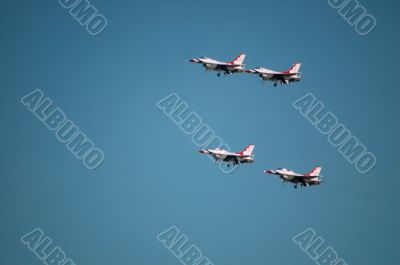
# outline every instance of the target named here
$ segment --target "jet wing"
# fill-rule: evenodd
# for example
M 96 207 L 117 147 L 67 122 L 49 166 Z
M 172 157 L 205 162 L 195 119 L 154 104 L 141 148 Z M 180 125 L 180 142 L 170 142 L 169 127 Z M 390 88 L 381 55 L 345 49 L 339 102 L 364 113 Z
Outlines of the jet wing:
M 234 153 L 223 150 L 220 151 L 211 151 L 210 153 L 214 155 L 220 155 L 229 156 L 233 156 L 236 154 Z
M 254 157 L 254 155 L 245 155 L 237 153 L 234 153 L 229 156 L 238 157 Z
M 220 66 L 235 67 L 242 67 L 245 65 L 241 64 L 237 64 L 221 63 L 209 63 L 203 62 L 203 64 L 212 65 Z
M 245 72 L 250 73 L 257 74 L 261 74 L 270 75 L 271 77 L 276 76 L 285 76 L 290 77 L 299 73 L 288 73 L 275 71 L 267 69 L 251 69 L 249 70 L 245 70 Z
M 283 173 L 280 175 L 290 176 L 291 177 L 300 178 L 304 177 L 304 176 L 300 174 L 295 174 L 297 173 L 293 174 L 285 174 L 287 173 L 283 174 Z
M 296 177 L 294 178 L 305 176 L 302 174 L 291 171 L 283 171 L 283 172 L 279 170 L 265 170 L 266 174 L 267 173 L 278 175 L 292 177 Z
M 281 77 L 291 77 L 296 75 L 299 73 L 276 73 L 271 75 L 275 76 L 274 77 L 278 76 Z
M 221 153 L 221 155 L 224 155 L 232 157 L 249 157 L 249 155 L 245 155 L 237 153 L 227 152 L 225 153 Z
M 209 59 L 210 58 L 206 59 L 199 59 L 200 62 L 204 64 L 217 65 L 228 65 L 228 63 L 219 61 L 213 59 Z
M 213 65 L 220 66 L 228 66 L 235 67 L 244 66 L 244 64 L 237 64 L 225 62 L 218 61 L 213 59 L 196 59 L 197 61 L 202 63 L 203 64 Z
M 258 68 L 254 69 L 247 70 L 245 71 L 249 73 L 260 74 L 272 74 L 270 75 L 277 74 L 284 74 L 284 72 L 279 72 L 271 70 L 265 68 L 259 69 Z
M 293 175 L 293 177 L 295 177 L 297 179 L 305 179 L 314 178 L 317 176 L 313 176 L 299 175 Z
M 236 153 L 228 153 L 227 156 L 239 157 L 243 155 L 241 155 Z

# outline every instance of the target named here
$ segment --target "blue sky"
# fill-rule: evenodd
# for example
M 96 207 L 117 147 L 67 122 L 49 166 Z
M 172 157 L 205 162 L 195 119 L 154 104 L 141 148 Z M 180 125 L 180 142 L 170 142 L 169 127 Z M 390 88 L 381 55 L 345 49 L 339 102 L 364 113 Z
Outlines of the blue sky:
M 399 39 L 397 11 L 400 7 L 397 1 L 378 2 L 367 0 L 359 1 L 377 20 L 377 27 L 367 36 L 361 36 L 325 1 L 231 1 L 227 2 L 151 1 L 142 2 L 97 0 L 91 2 L 108 20 L 108 27 L 99 36 L 92 36 L 56 1 L 15 1 L 1 3 L 0 29 L 2 42 L 0 53 L 2 144 L 0 174 L 2 182 L 0 196 L 2 238 L 0 264 L 43 264 L 40 260 L 19 241 L 20 237 L 38 226 L 78 264 L 179 264 L 178 260 L 156 239 L 156 235 L 171 226 L 177 226 L 215 265 L 230 264 L 313 264 L 312 260 L 291 241 L 294 236 L 310 226 L 349 264 L 397 264 L 400 257 L 397 247 L 399 233 L 397 157 L 399 140 L 397 76 L 399 72 Z M 255 164 L 242 166 L 232 174 L 223 174 L 216 165 L 197 153 L 198 147 L 157 107 L 156 102 L 175 92 L 235 151 L 250 143 L 255 143 Z M 292 101 L 312 92 L 377 158 L 376 166 L 369 174 L 360 174 L 292 105 Z M 20 98 L 35 89 L 41 89 L 105 154 L 104 163 L 95 170 L 89 170 L 20 102 Z M 263 85 L 255 75 L 239 74 L 220 78 L 187 61 L 191 57 L 206 56 L 222 60 L 230 60 L 241 52 L 246 52 L 246 67 L 262 66 L 285 71 L 293 62 L 302 61 L 302 82 L 274 88 L 271 83 Z M 277 178 L 262 173 L 264 169 L 284 167 L 305 173 L 316 165 L 322 165 L 326 185 L 296 190 L 289 185 L 282 185 Z

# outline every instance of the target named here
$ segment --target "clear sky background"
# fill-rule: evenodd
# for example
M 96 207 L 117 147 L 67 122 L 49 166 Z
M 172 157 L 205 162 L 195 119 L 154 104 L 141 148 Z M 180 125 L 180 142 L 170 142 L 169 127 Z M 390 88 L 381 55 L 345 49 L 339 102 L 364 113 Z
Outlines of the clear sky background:
M 20 242 L 20 237 L 38 226 L 79 265 L 146 264 L 176 265 L 180 262 L 156 239 L 156 235 L 174 224 L 216 265 L 314 264 L 312 260 L 292 242 L 292 237 L 311 226 L 349 264 L 399 264 L 399 198 L 398 152 L 399 144 L 399 60 L 398 1 L 360 1 L 377 20 L 377 27 L 369 36 L 361 36 L 325 1 L 140 1 L 118 1 L 94 0 L 90 2 L 108 19 L 108 26 L 100 36 L 92 36 L 56 1 L 3 1 L 0 5 L 1 48 L 0 53 L 1 120 L 0 185 L 1 232 L 0 265 L 43 264 L 40 260 Z M 232 174 L 223 174 L 215 164 L 197 152 L 198 146 L 156 107 L 156 102 L 172 93 L 177 93 L 220 136 L 236 151 L 251 143 L 256 144 L 254 164 L 242 166 Z M 18 100 L 35 89 L 41 89 L 105 153 L 104 163 L 95 170 L 89 170 Z M 292 105 L 292 101 L 312 92 L 377 158 L 376 166 L 369 174 L 360 174 Z M 218 78 L 215 72 L 205 73 L 201 66 L 187 62 L 189 58 L 204 56 L 229 61 L 241 52 L 246 52 L 246 67 L 262 66 L 285 71 L 293 62 L 302 61 L 302 82 L 274 88 L 271 82 L 263 85 L 255 75 L 240 74 Z M 306 173 L 315 165 L 322 165 L 325 185 L 296 190 L 290 185 L 282 185 L 279 178 L 262 173 L 264 169 L 283 167 Z

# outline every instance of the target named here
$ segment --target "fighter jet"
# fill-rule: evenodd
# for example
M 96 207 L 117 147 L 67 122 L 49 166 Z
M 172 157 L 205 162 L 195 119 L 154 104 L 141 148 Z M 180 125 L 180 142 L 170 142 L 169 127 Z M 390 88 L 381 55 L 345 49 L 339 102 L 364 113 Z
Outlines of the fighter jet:
M 230 152 L 226 150 L 218 148 L 213 149 L 209 149 L 199 150 L 199 153 L 212 155 L 214 157 L 215 161 L 219 161 L 228 162 L 227 166 L 233 165 L 237 165 L 245 163 L 253 163 L 254 161 L 254 155 L 252 155 L 255 146 L 256 145 L 252 144 L 246 147 L 243 151 L 235 153 L 234 152 Z
M 299 71 L 301 64 L 302 63 L 296 63 L 292 65 L 292 66 L 289 70 L 282 72 L 276 71 L 261 67 L 255 68 L 256 69 L 245 70 L 245 72 L 249 73 L 258 74 L 261 79 L 263 84 L 266 81 L 273 81 L 275 87 L 277 86 L 278 82 L 281 84 L 288 84 L 292 82 L 296 82 L 300 81 L 301 77 L 301 73 Z
M 223 71 L 224 75 L 228 75 L 239 72 L 243 72 L 244 70 L 244 66 L 243 62 L 245 58 L 246 55 L 242 53 L 230 62 L 223 62 L 215 60 L 210 58 L 204 57 L 194 58 L 189 60 L 190 62 L 202 64 L 206 71 L 210 70 L 217 71 L 217 75 L 220 76 Z
M 318 166 L 314 168 L 308 173 L 304 173 L 304 174 L 294 172 L 290 170 L 284 168 L 280 168 L 275 170 L 265 170 L 264 172 L 266 173 L 278 175 L 282 179 L 283 183 L 288 182 L 295 184 L 294 188 L 296 188 L 299 183 L 301 187 L 305 186 L 309 186 L 318 185 L 321 183 L 321 177 L 320 173 L 322 169 L 320 166 Z

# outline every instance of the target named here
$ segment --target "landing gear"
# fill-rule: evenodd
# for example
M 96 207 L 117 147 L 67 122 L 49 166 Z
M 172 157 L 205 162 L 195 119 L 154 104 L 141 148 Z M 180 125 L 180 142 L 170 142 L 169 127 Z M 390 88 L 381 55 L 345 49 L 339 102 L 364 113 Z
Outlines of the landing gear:
M 274 87 L 278 86 L 277 85 L 277 83 L 274 83 Z
M 227 161 L 227 165 L 228 169 L 230 167 L 235 167 L 240 165 L 240 163 L 236 161 L 229 161 L 228 163 Z
M 220 71 L 219 73 L 218 71 L 217 76 L 220 77 L 221 75 Z
M 228 163 L 227 162 L 227 166 L 228 168 L 232 166 L 233 167 L 237 166 L 239 164 L 235 163 L 230 163 L 232 162 Z
M 297 184 L 293 187 L 296 189 L 297 189 Z

